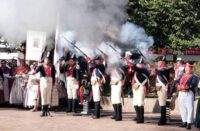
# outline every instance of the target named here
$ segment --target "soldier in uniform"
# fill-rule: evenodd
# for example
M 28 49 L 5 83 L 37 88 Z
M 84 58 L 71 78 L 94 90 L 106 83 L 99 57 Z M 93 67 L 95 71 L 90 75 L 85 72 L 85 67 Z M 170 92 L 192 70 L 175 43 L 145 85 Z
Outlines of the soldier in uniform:
M 161 114 L 160 121 L 159 119 L 158 125 L 166 125 L 166 104 L 167 96 L 169 76 L 169 70 L 166 64 L 165 57 L 159 57 L 157 62 L 158 66 L 156 72 L 157 76 L 156 77 L 156 88 L 158 96 L 159 103 Z
M 183 124 L 179 126 L 182 127 L 186 127 L 187 129 L 191 129 L 191 125 L 193 122 L 194 115 L 193 117 L 194 111 L 194 95 L 195 87 L 197 87 L 198 83 L 198 77 L 192 72 L 193 66 L 192 64 L 188 62 L 186 65 L 185 72 L 181 78 L 179 83 L 177 85 L 177 90 L 179 91 L 178 98 L 180 112 Z
M 132 79 L 133 96 L 133 102 L 136 113 L 136 119 L 135 119 L 137 123 L 144 123 L 144 102 L 145 94 L 147 93 L 147 89 L 149 84 L 149 77 L 150 73 L 145 66 L 142 60 L 141 62 L 133 66 L 134 75 Z
M 126 74 L 126 79 L 127 79 L 126 83 L 128 96 L 129 98 L 133 96 L 132 88 L 131 83 L 132 73 L 133 75 L 132 70 L 133 64 L 134 62 L 132 58 L 131 60 L 132 53 L 130 51 L 126 51 L 125 54 L 124 61 L 124 65 L 125 65 L 127 69 Z
M 68 105 L 67 112 L 74 112 L 74 113 L 76 112 L 77 96 L 77 91 L 79 88 L 79 69 L 77 63 L 75 54 L 72 54 L 67 62 L 61 64 L 60 68 L 60 72 L 63 73 L 64 73 L 66 80 L 66 84 L 68 100 Z
M 103 87 L 102 86 L 105 82 L 104 74 L 105 72 L 105 67 L 101 60 L 102 60 L 101 56 L 97 55 L 94 59 L 94 62 L 91 68 L 92 72 L 91 77 L 91 83 L 92 87 L 93 99 L 95 105 L 95 109 L 94 113 L 93 118 L 96 119 L 100 118 L 100 106 L 101 92 L 103 91 Z
M 47 56 L 44 60 L 44 62 L 40 65 L 39 65 L 34 74 L 38 73 L 39 71 L 40 73 L 40 77 L 41 75 L 40 82 L 41 99 L 42 109 L 42 114 L 40 115 L 41 117 L 48 116 L 49 110 L 49 106 L 51 103 L 52 90 L 53 86 L 55 83 L 55 79 L 56 71 L 54 65 L 52 65 L 48 54 Z
M 72 52 L 67 48 L 62 49 L 64 50 L 63 56 L 60 58 L 61 63 L 62 61 L 67 62 L 70 58 L 72 54 Z
M 114 121 L 121 121 L 122 119 L 122 107 L 121 102 L 122 92 L 125 81 L 125 76 L 124 71 L 120 68 L 114 68 L 111 72 L 111 83 L 110 81 L 111 89 L 111 100 L 114 110 L 114 116 L 111 118 L 116 120 Z

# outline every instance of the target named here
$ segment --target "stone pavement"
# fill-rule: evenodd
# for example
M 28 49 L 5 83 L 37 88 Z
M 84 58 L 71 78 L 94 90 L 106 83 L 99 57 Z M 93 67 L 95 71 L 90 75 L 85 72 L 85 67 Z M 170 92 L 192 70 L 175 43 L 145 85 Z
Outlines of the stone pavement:
M 54 116 L 52 117 L 44 117 L 42 118 L 39 116 L 41 112 L 30 112 L 27 110 L 18 109 L 12 108 L 0 108 L 0 131 L 159 131 L 182 131 L 187 130 L 177 127 L 178 126 L 176 125 L 180 123 L 180 119 L 178 115 L 177 116 L 173 116 L 172 120 L 174 121 L 170 122 L 170 125 L 164 126 L 157 126 L 157 123 L 159 115 L 158 113 L 145 113 L 145 124 L 136 124 L 132 119 L 135 114 L 131 112 L 124 112 L 123 115 L 123 121 L 119 122 L 115 122 L 115 121 L 110 119 L 112 113 L 109 110 L 108 112 L 104 111 L 102 114 L 102 118 L 97 120 L 93 120 L 90 116 L 76 116 L 68 115 L 64 112 L 52 112 L 50 113 Z M 194 127 L 193 127 L 193 131 L 200 131 Z

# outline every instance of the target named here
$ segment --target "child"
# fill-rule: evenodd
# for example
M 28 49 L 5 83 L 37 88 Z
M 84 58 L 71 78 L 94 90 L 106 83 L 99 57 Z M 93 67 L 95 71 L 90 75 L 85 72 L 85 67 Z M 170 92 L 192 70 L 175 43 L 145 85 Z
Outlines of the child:
M 83 78 L 81 82 L 81 86 L 79 91 L 80 93 L 80 104 L 84 105 L 83 106 L 83 112 L 82 110 L 81 114 L 88 114 L 89 112 L 89 102 L 90 102 L 92 98 L 91 96 L 92 94 L 91 89 L 91 85 L 89 79 L 88 81 L 88 77 L 85 73 L 85 75 L 83 75 Z

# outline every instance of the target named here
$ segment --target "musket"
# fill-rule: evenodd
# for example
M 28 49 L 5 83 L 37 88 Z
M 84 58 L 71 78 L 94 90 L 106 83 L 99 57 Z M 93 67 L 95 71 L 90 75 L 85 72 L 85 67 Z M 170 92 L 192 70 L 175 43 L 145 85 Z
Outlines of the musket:
M 121 92 L 122 105 L 125 105 L 124 98 L 124 88 L 123 88 L 125 85 L 126 79 L 127 81 L 127 79 L 126 75 L 123 81 L 122 94 Z
M 147 62 L 148 62 L 151 66 L 152 64 L 143 54 L 140 50 L 139 48 L 136 48 L 141 55 L 146 61 Z M 153 65 L 154 65 L 154 64 L 153 63 Z
M 127 61 L 128 61 L 128 59 L 121 56 L 120 52 L 119 52 L 112 46 L 106 42 L 107 45 L 116 52 L 120 55 L 121 59 L 123 59 Z
M 76 43 L 76 41 L 72 42 L 67 39 L 64 37 L 64 39 L 77 49 L 86 57 L 89 58 L 88 55 L 83 52 L 80 48 L 75 45 Z
M 64 39 L 77 49 L 87 58 L 89 58 L 91 61 L 91 58 L 86 54 L 78 47 L 75 45 L 76 41 L 72 42 L 68 40 L 68 39 L 64 37 Z M 88 65 L 90 63 L 88 60 Z M 89 69 L 88 68 L 88 70 L 89 70 Z
M 123 91 L 121 96 L 122 102 L 123 107 L 125 105 L 124 98 L 124 91 Z M 123 89 L 122 88 L 122 90 L 123 90 Z
M 104 55 L 106 55 L 101 49 L 97 48 L 98 51 Z
M 141 55 L 146 59 L 146 58 L 140 50 L 139 48 L 136 48 Z
M 119 52 L 112 46 L 106 42 L 105 43 L 116 52 L 121 56 L 120 52 Z
M 151 64 L 148 60 L 139 49 L 140 48 L 136 48 L 142 57 L 147 60 L 148 63 Z M 112 46 L 106 42 L 106 44 L 116 52 L 121 55 L 120 56 L 122 55 Z M 128 61 L 126 58 L 122 57 L 121 58 Z
M 100 97 L 102 98 L 100 98 L 104 106 L 104 104 L 105 104 L 103 96 L 103 91 L 102 87 L 98 87 L 101 88 L 100 91 Z
M 105 60 L 107 60 L 108 57 L 109 56 L 100 49 L 98 48 L 96 49 L 103 55 Z

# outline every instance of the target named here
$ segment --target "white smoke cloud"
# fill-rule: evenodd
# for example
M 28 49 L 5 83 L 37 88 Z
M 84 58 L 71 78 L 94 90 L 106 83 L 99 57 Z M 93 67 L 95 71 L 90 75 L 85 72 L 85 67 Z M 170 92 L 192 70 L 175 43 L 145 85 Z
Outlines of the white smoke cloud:
M 112 64 L 113 65 L 121 62 L 122 61 L 121 57 L 122 59 L 121 54 L 122 52 L 120 48 L 114 45 L 113 43 L 109 42 L 103 42 L 97 47 L 102 51 L 108 56 L 108 61 L 107 59 L 108 64 Z M 113 48 L 115 49 L 112 49 Z
M 94 57 L 97 53 L 100 54 L 96 49 L 97 46 L 109 56 L 108 61 L 113 64 L 118 62 L 121 57 L 118 52 L 116 52 L 104 43 L 105 32 L 111 32 L 113 36 L 120 36 L 116 39 L 125 44 L 131 44 L 138 48 L 146 55 L 147 50 L 154 42 L 152 37 L 147 35 L 142 27 L 132 24 L 128 22 L 121 27 L 127 16 L 125 12 L 125 6 L 128 0 L 0 0 L 1 7 L 0 10 L 0 36 L 2 35 L 7 38 L 10 43 L 15 43 L 18 41 L 25 40 L 27 31 L 32 30 L 45 31 L 50 35 L 56 31 L 57 31 L 57 53 L 59 53 L 56 59 L 58 59 L 62 56 L 64 47 L 67 47 L 74 51 L 78 52 L 66 39 L 72 42 L 74 41 L 78 41 L 76 45 L 86 53 L 90 58 Z M 113 44 L 114 48 L 117 48 L 120 53 L 121 51 L 117 46 Z
M 0 35 L 4 36 L 11 42 L 15 42 L 21 40 L 26 40 L 26 32 L 29 30 L 39 30 L 48 32 L 50 34 L 56 30 L 57 22 L 59 18 L 59 24 L 60 24 L 59 28 L 60 32 L 68 30 L 72 30 L 76 32 L 80 41 L 86 41 L 91 44 L 96 44 L 101 42 L 103 38 L 105 30 L 114 30 L 120 27 L 120 25 L 127 15 L 124 11 L 124 7 L 128 0 L 116 0 L 112 1 L 106 0 L 0 0 L 1 7 L 0 10 Z
M 144 28 L 141 27 L 135 24 L 128 22 L 126 22 L 122 27 L 120 34 L 120 40 L 122 43 L 132 45 L 132 47 L 135 47 L 141 50 L 141 51 L 145 56 L 149 57 L 149 53 L 147 52 L 149 47 L 151 47 L 153 45 L 154 41 L 152 36 L 148 36 L 145 31 Z

